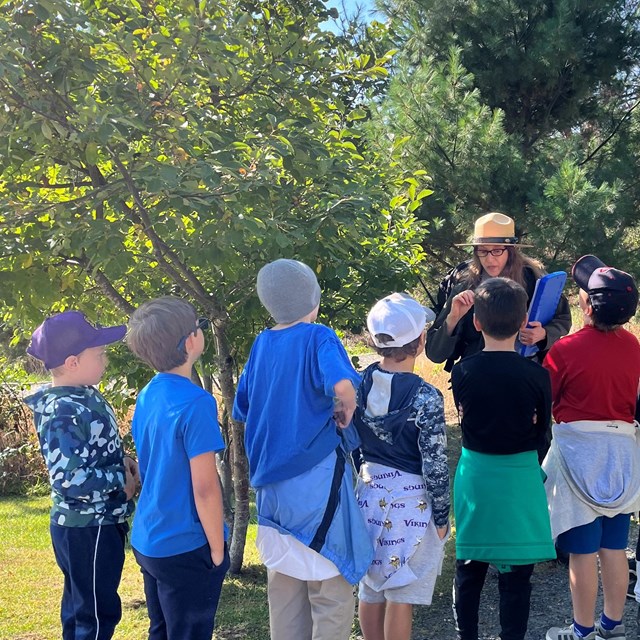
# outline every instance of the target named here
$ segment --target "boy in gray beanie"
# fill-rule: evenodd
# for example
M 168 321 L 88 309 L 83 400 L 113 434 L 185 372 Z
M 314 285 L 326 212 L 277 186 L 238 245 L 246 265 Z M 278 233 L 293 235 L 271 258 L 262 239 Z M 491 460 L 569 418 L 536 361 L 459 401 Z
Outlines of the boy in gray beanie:
M 353 479 L 341 431 L 349 427 L 355 407 L 355 390 L 360 380 L 334 330 L 315 322 L 319 310 L 320 289 L 313 270 L 296 260 L 279 259 L 262 267 L 257 278 L 258 296 L 277 324 L 258 335 L 239 381 L 233 411 L 233 418 L 245 423 L 245 446 L 249 462 L 251 484 L 255 487 L 258 516 L 257 546 L 267 569 L 271 637 L 280 640 L 295 640 L 312 637 L 316 640 L 348 640 L 354 613 L 353 585 L 365 574 L 374 554 L 353 491 Z
M 259 271 L 257 279 L 257 291 L 260 301 L 277 323 L 286 324 L 292 323 L 304 317 L 319 306 L 321 291 L 315 275 L 312 269 L 302 262 L 288 259 L 279 259 L 266 265 Z

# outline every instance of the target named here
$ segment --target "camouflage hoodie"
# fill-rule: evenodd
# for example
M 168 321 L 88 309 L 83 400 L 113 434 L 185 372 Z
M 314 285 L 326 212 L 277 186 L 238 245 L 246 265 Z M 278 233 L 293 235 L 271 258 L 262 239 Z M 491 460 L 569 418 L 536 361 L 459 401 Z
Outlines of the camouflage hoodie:
M 101 394 L 92 386 L 57 386 L 43 389 L 25 399 L 26 404 L 33 410 L 35 425 L 44 459 L 48 469 L 52 493 L 51 523 L 71 527 L 96 526 L 102 524 L 122 523 L 133 510 L 133 501 L 127 501 L 124 489 L 125 481 L 124 458 L 115 416 L 111 407 Z

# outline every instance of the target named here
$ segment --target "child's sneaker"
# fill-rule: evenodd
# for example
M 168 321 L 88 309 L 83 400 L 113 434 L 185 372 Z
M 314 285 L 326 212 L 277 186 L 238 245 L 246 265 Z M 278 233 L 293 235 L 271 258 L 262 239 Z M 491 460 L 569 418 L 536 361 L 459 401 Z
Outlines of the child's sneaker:
M 637 566 L 636 559 L 634 558 L 628 560 L 629 570 L 629 583 L 627 591 L 627 597 L 631 599 L 636 599 L 635 593 L 635 589 L 637 580 Z
M 574 633 L 574 628 L 572 623 L 570 626 L 565 628 L 555 627 L 548 630 L 546 634 L 546 640 L 599 640 L 596 630 L 594 630 L 582 638 Z
M 626 636 L 625 627 L 624 623 L 617 625 L 611 630 L 606 630 L 602 628 L 600 624 L 600 620 L 598 620 L 595 627 L 597 640 L 626 640 Z

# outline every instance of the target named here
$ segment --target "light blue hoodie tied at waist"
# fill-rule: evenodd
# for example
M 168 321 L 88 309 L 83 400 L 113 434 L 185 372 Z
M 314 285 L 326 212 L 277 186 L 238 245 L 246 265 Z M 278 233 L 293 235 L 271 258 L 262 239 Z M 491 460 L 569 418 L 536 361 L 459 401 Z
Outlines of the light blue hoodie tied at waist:
M 344 447 L 340 447 L 311 469 L 290 479 L 256 488 L 256 500 L 259 526 L 272 527 L 284 535 L 291 535 L 335 564 L 344 578 L 351 584 L 357 583 L 367 571 L 373 558 L 373 548 L 354 494 L 354 479 L 350 462 Z
M 543 464 L 543 469 L 547 476 L 545 487 L 549 506 L 552 534 L 554 538 L 567 530 L 590 523 L 600 516 L 612 517 L 637 511 L 640 506 L 640 433 L 637 424 L 620 421 L 583 421 L 553 424 L 553 437 L 550 449 Z

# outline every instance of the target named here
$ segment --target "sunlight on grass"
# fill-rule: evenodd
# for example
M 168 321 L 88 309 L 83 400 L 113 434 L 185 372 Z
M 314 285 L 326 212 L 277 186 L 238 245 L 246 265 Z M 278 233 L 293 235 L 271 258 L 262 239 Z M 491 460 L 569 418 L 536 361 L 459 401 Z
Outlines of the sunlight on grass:
M 49 497 L 19 498 L 0 498 L 0 535 L 4 543 L 0 547 L 0 621 L 0 640 L 53 640 L 60 637 L 59 607 L 63 581 L 62 576 L 56 565 L 49 537 Z M 250 638 L 254 640 L 269 639 L 266 588 L 266 572 L 260 564 L 255 544 L 256 526 L 250 525 L 245 556 L 245 570 L 241 576 L 228 576 L 224 585 L 217 622 L 217 638 Z M 115 640 L 138 640 L 147 636 L 148 623 L 142 577 L 131 550 L 127 550 L 120 591 L 124 614 L 114 636 Z
M 0 584 L 4 585 L 0 592 L 0 640 L 54 640 L 60 637 L 59 604 L 62 588 L 62 576 L 55 563 L 49 536 L 49 497 L 33 498 L 0 498 L 0 534 L 5 543 L 0 549 Z M 245 555 L 245 567 L 241 576 L 226 576 L 217 619 L 216 640 L 269 640 L 269 632 L 266 581 L 266 571 L 260 563 L 255 545 L 256 525 L 252 523 L 249 530 Z M 148 624 L 142 577 L 130 549 L 128 549 L 120 589 L 124 615 L 114 634 L 114 640 L 141 640 L 147 636 Z M 437 586 L 434 601 L 448 597 L 451 580 L 453 546 L 449 545 L 444 573 Z M 428 607 L 416 607 L 416 629 L 429 614 Z M 351 639 L 361 638 L 357 621 L 355 619 Z
M 0 618 L 3 622 L 0 628 L 0 639 L 42 640 L 59 637 L 59 621 L 58 604 L 62 581 L 54 559 L 49 540 L 49 499 L 45 497 L 36 499 L 6 498 L 0 499 L 0 535 L 4 543 L 0 547 L 0 600 Z

